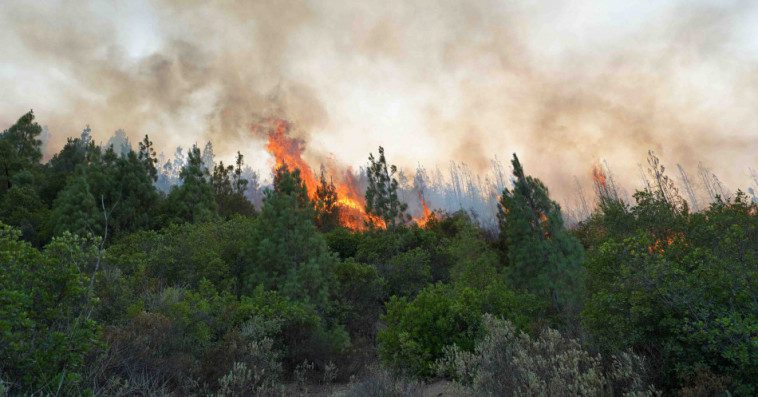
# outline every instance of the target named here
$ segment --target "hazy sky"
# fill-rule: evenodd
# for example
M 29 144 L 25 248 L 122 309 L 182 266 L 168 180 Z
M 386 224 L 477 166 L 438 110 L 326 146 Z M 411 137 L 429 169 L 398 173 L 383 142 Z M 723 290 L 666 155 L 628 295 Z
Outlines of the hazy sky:
M 360 165 L 377 145 L 384 145 L 390 160 L 412 170 L 419 163 L 431 166 L 457 159 L 484 171 L 493 156 L 506 160 L 517 151 L 529 172 L 543 178 L 556 194 L 568 194 L 575 176 L 588 181 L 591 164 L 605 158 L 620 177 L 637 184 L 637 164 L 643 161 L 648 149 L 655 149 L 672 170 L 678 161 L 691 169 L 700 161 L 716 170 L 730 188 L 748 185 L 748 167 L 758 167 L 758 1 L 448 1 L 444 0 L 398 1 L 133 1 L 112 2 L 0 0 L 0 128 L 5 128 L 32 107 L 40 122 L 51 129 L 51 152 L 89 123 L 97 139 L 104 140 L 120 127 L 135 141 L 147 132 L 168 156 L 176 146 L 212 140 L 218 153 L 227 156 L 240 149 L 257 168 L 268 167 L 262 137 L 251 135 L 250 125 L 265 115 L 291 119 L 307 143 L 308 158 L 316 167 L 327 155 L 347 165 Z

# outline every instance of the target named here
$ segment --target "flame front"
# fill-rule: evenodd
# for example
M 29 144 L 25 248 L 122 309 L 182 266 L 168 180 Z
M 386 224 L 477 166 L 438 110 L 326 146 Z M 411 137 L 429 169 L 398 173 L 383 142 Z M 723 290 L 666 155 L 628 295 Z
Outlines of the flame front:
M 304 148 L 304 141 L 288 136 L 292 126 L 288 121 L 280 119 L 271 119 L 254 127 L 254 132 L 268 134 L 267 150 L 275 159 L 275 169 L 285 164 L 291 169 L 298 168 L 302 179 L 305 184 L 309 197 L 315 200 L 318 183 L 318 179 L 312 168 L 303 160 L 302 155 Z M 353 230 L 365 230 L 368 223 L 380 228 L 386 228 L 386 223 L 381 219 L 365 212 L 365 199 L 358 188 L 358 184 L 351 170 L 347 169 L 341 176 L 341 180 L 335 182 L 335 188 L 337 195 L 337 200 L 336 204 L 339 208 L 340 225 Z

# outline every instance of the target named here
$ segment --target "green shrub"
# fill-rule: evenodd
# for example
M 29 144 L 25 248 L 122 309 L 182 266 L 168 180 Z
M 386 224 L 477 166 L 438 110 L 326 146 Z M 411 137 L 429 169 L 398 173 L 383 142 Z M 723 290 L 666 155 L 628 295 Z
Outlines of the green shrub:
M 335 393 L 334 397 L 408 397 L 421 396 L 423 389 L 423 384 L 419 382 L 399 376 L 395 376 L 388 371 L 383 369 L 378 369 L 373 371 L 367 376 L 356 382 L 352 382 L 348 387 L 348 389 L 338 393 Z
M 431 282 L 431 261 L 429 253 L 425 250 L 421 248 L 416 248 L 396 255 L 386 262 L 378 266 L 379 272 L 386 281 L 385 288 L 387 296 L 406 296 L 413 297 L 422 289 Z
M 689 241 L 674 241 L 661 252 L 655 251 L 658 243 L 649 235 L 642 234 L 620 242 L 608 241 L 593 252 L 588 263 L 591 294 L 583 314 L 584 322 L 595 344 L 604 352 L 613 352 L 629 348 L 645 353 L 660 370 L 657 384 L 668 391 L 687 386 L 702 372 L 731 379 L 730 391 L 742 395 L 752 395 L 758 388 L 758 349 L 755 342 L 758 335 L 758 308 L 754 298 L 758 292 L 758 262 L 734 260 L 725 255 L 716 256 L 708 249 L 692 247 Z M 726 233 L 715 240 L 727 245 L 731 241 L 739 241 L 741 232 L 735 227 L 734 233 Z
M 95 304 L 89 288 L 89 278 L 84 271 L 91 271 L 96 260 L 96 241 L 78 238 L 67 233 L 52 240 L 42 253 L 19 239 L 21 233 L 0 222 L 0 377 L 11 394 L 33 393 L 81 393 L 84 386 L 82 375 L 87 354 L 99 345 L 99 326 L 90 316 Z
M 466 287 L 456 288 L 441 284 L 432 285 L 422 290 L 414 300 L 410 301 L 406 298 L 393 297 L 387 304 L 387 312 L 382 318 L 387 327 L 379 333 L 378 338 L 380 356 L 384 362 L 395 368 L 420 376 L 429 376 L 435 373 L 434 363 L 438 358 L 442 357 L 445 347 L 454 344 L 465 350 L 472 350 L 483 333 L 481 317 L 483 313 L 490 313 L 512 319 L 521 328 L 529 325 L 535 313 L 541 308 L 535 298 L 527 294 L 519 295 L 506 288 L 501 282 L 495 282 L 483 289 L 475 289 Z
M 372 266 L 358 263 L 352 260 L 346 260 L 338 263 L 333 269 L 337 283 L 333 299 L 334 303 L 336 316 L 340 324 L 344 324 L 351 335 L 364 336 L 374 338 L 376 324 L 383 309 L 384 280 L 380 277 L 378 271 Z
M 583 349 L 576 340 L 563 338 L 556 330 L 544 329 L 535 339 L 517 329 L 511 322 L 498 319 L 490 315 L 484 315 L 483 320 L 485 335 L 473 352 L 465 351 L 456 345 L 446 348 L 445 357 L 437 362 L 437 367 L 444 375 L 453 375 L 457 380 L 470 387 L 474 395 L 487 396 L 522 395 L 569 395 L 576 396 L 625 395 L 630 392 L 636 395 L 652 395 L 655 391 L 646 384 L 644 360 L 628 352 L 614 357 L 609 370 L 605 370 L 600 356 L 594 356 Z
M 349 258 L 353 258 L 356 254 L 362 237 L 362 233 L 353 232 L 348 229 L 341 227 L 339 227 L 325 234 L 325 236 L 329 248 L 334 252 L 338 254 L 340 258 L 344 260 Z
M 327 323 L 311 305 L 291 300 L 274 291 L 266 291 L 258 287 L 251 296 L 243 297 L 235 314 L 235 323 L 253 317 L 258 317 L 277 322 L 279 326 L 279 330 L 273 337 L 276 346 L 281 346 L 283 353 L 283 360 L 285 371 L 290 372 L 299 364 L 306 360 L 314 363 L 321 369 L 338 354 L 348 347 L 350 339 L 348 333 L 340 325 Z

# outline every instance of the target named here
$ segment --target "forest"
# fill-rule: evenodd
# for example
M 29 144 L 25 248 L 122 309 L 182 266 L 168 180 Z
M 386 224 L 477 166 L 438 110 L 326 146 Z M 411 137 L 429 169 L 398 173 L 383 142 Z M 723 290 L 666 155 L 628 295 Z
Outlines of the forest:
M 133 149 L 95 143 L 88 133 L 72 139 L 43 163 L 41 128 L 30 111 L 0 134 L 0 395 L 184 396 L 189 395 L 242 396 L 317 395 L 354 396 L 659 396 L 750 396 L 758 394 L 758 204 L 742 191 L 692 208 L 658 161 L 650 161 L 652 183 L 627 199 L 608 183 L 603 169 L 596 170 L 595 208 L 581 220 L 569 223 L 543 183 L 513 154 L 511 171 L 492 205 L 493 228 L 484 227 L 466 209 L 429 211 L 420 192 L 413 202 L 399 193 L 399 172 L 382 150 L 367 155 L 365 189 L 345 191 L 324 168 L 317 174 L 294 158 L 278 155 L 271 186 L 256 201 L 249 193 L 252 180 L 240 153 L 234 165 L 205 161 L 199 147 L 192 146 L 170 184 L 148 135 Z

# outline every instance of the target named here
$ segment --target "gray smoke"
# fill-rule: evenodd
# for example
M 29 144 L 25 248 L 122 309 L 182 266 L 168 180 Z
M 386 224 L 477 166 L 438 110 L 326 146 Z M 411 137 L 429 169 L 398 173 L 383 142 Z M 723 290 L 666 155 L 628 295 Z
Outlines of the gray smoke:
M 624 1 L 529 2 L 420 0 L 375 2 L 335 1 L 154 1 L 110 2 L 5 0 L 0 13 L 2 60 L 0 82 L 6 90 L 0 99 L 0 122 L 6 126 L 31 107 L 50 130 L 48 156 L 89 123 L 96 140 L 104 142 L 121 127 L 135 143 L 147 132 L 163 152 L 212 141 L 217 157 L 228 161 L 240 149 L 256 170 L 268 167 L 262 138 L 251 134 L 251 125 L 264 116 L 289 118 L 308 145 L 306 157 L 315 167 L 331 158 L 356 168 L 381 143 L 395 163 L 410 171 L 420 163 L 445 169 L 450 161 L 465 163 L 473 179 L 491 169 L 491 158 L 507 159 L 517 151 L 528 172 L 543 178 L 554 194 L 567 200 L 575 195 L 575 177 L 589 190 L 591 164 L 608 158 L 619 180 L 633 189 L 639 179 L 637 165 L 652 148 L 668 163 L 696 171 L 697 165 L 718 170 L 725 186 L 747 186 L 758 143 L 758 5 L 749 1 L 668 1 L 637 5 Z

